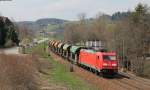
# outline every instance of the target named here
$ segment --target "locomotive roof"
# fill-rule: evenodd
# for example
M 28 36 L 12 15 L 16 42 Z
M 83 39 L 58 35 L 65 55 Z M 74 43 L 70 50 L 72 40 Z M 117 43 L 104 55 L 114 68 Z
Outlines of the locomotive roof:
M 84 50 L 86 52 L 90 53 L 94 53 L 106 55 L 111 54 L 112 55 L 116 55 L 116 53 L 114 52 L 106 52 L 98 51 L 91 49 L 81 49 Z

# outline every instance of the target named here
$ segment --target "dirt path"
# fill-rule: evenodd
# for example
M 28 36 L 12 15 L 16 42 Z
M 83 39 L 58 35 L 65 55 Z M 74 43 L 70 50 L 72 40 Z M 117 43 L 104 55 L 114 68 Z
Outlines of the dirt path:
M 96 75 L 75 65 L 73 66 L 75 71 L 73 73 L 77 75 L 88 82 L 95 85 L 102 90 L 150 90 L 150 80 L 141 78 L 136 76 L 126 75 L 120 74 L 116 76 L 116 77 L 112 79 L 108 78 L 104 78 Z M 66 65 L 67 68 L 69 68 L 70 64 L 67 60 L 65 60 L 62 58 L 58 56 L 51 52 L 50 53 L 55 60 L 57 60 L 61 63 L 65 65 Z
M 19 47 L 11 47 L 13 48 L 0 49 L 0 53 L 11 54 L 19 54 Z

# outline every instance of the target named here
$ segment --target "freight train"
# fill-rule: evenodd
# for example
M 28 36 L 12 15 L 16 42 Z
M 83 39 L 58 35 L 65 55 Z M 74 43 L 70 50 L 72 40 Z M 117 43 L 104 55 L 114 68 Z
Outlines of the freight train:
M 48 44 L 49 44 L 49 50 L 50 50 L 56 54 L 57 54 L 62 57 L 65 58 L 74 64 L 76 64 L 80 66 L 89 68 L 89 70 L 93 71 L 98 74 L 106 75 L 110 75 L 113 76 L 117 74 L 118 72 L 118 61 L 116 57 L 116 53 L 114 52 L 108 52 L 101 50 L 103 51 L 97 51 L 86 47 L 80 46 L 75 46 L 63 43 L 59 41 L 54 41 L 50 40 Z

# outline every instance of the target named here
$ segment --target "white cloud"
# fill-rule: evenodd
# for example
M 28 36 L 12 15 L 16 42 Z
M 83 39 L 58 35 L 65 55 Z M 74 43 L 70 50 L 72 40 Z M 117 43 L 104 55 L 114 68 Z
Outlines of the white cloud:
M 122 11 L 133 10 L 136 5 L 140 2 L 150 5 L 150 0 L 14 0 L 11 2 L 1 2 L 0 5 L 0 12 L 4 15 L 9 17 L 13 17 L 16 20 L 34 20 L 45 17 L 63 18 L 66 19 L 76 19 L 78 14 L 81 13 L 86 13 L 88 17 L 94 16 L 99 12 L 101 12 L 111 14 L 117 11 Z

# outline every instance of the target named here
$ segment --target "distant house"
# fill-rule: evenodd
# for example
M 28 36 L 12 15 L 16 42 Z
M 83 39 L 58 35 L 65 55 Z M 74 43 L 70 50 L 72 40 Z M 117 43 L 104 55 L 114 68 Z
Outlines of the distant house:
M 95 50 L 100 50 L 105 49 L 105 45 L 104 42 L 97 40 L 93 40 L 89 41 L 86 41 L 86 47 L 91 48 Z

